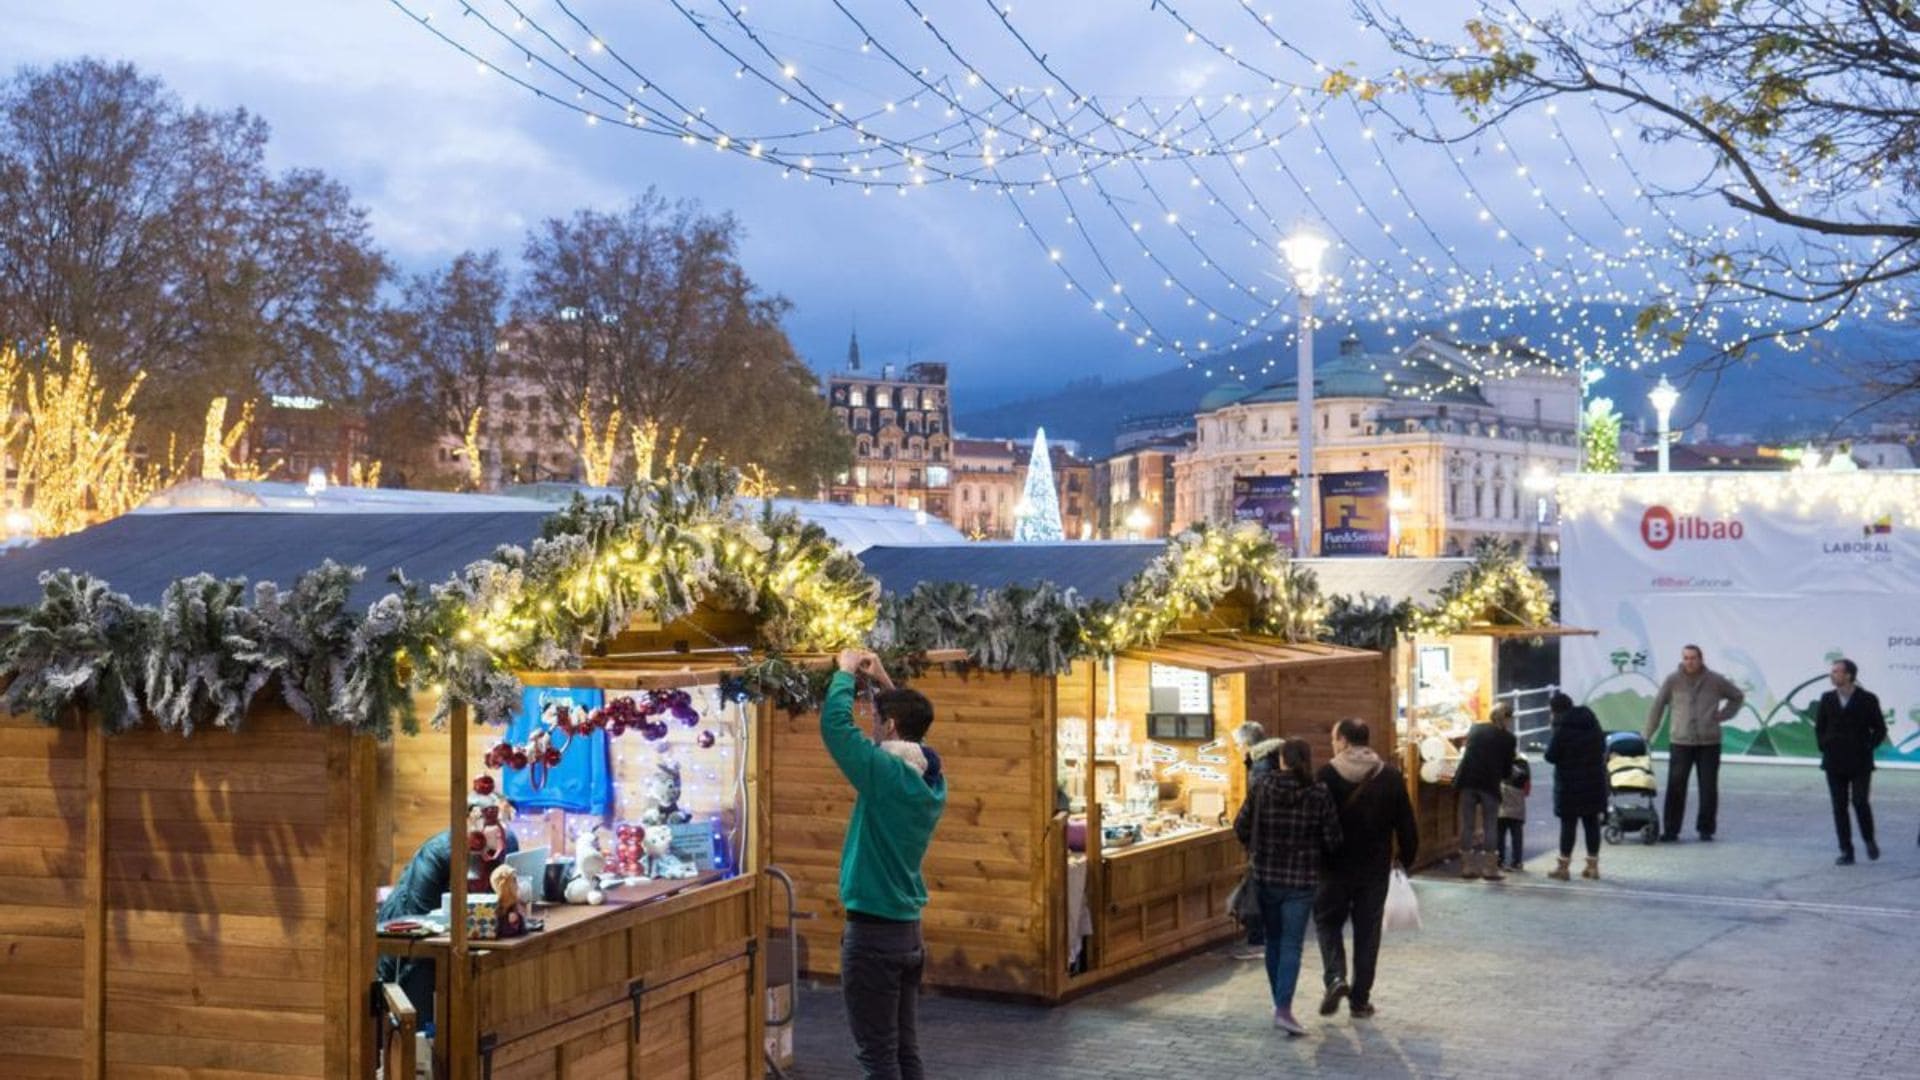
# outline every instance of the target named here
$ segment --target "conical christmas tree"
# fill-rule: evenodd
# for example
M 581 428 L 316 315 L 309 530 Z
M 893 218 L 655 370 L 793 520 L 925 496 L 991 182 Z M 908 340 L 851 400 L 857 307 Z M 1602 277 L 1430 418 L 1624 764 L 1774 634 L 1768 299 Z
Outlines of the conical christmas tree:
M 1044 428 L 1039 428 L 1036 434 L 1014 532 L 1015 542 L 1053 542 L 1065 539 Z

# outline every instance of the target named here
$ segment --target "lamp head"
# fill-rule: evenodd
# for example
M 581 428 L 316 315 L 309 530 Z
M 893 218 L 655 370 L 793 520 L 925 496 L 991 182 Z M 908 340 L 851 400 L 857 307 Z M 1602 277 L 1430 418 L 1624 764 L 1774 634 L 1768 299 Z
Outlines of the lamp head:
M 1325 237 L 1310 229 L 1300 229 L 1281 243 L 1280 247 L 1294 276 L 1295 282 L 1301 291 L 1311 295 L 1317 292 L 1322 282 L 1322 262 L 1330 243 Z
M 1664 418 L 1670 415 L 1677 403 L 1679 395 L 1678 389 L 1671 384 L 1663 373 L 1655 387 L 1649 393 L 1648 397 L 1658 413 Z

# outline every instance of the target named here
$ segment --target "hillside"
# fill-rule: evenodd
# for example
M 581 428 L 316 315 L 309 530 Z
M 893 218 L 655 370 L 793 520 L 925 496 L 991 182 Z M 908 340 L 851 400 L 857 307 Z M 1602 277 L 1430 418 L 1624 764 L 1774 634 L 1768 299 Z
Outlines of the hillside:
M 1098 376 L 1074 380 L 1056 390 L 1022 400 L 968 410 L 963 407 L 956 419 L 956 429 L 972 437 L 1029 437 L 1037 427 L 1045 426 L 1050 438 L 1079 440 L 1083 453 L 1098 458 L 1110 453 L 1116 426 L 1127 417 L 1176 412 L 1191 412 L 1202 396 L 1222 379 L 1205 377 L 1201 372 L 1183 367 L 1134 380 L 1109 382 Z

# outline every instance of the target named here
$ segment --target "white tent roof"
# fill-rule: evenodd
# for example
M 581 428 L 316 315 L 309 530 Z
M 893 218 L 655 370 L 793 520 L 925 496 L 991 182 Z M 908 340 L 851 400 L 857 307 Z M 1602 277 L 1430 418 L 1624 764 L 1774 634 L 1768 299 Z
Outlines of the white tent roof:
M 171 514 L 205 512 L 297 512 L 331 514 L 376 513 L 453 513 L 550 512 L 570 500 L 577 491 L 590 497 L 618 495 L 617 489 L 555 484 L 531 485 L 510 489 L 511 494 L 487 495 L 333 486 L 309 494 L 305 485 L 286 482 L 249 482 L 226 480 L 190 480 L 154 495 L 135 514 Z M 774 507 L 819 525 L 840 544 L 856 553 L 873 546 L 959 543 L 966 539 L 948 523 L 922 512 L 890 507 L 857 506 L 805 500 L 774 499 Z

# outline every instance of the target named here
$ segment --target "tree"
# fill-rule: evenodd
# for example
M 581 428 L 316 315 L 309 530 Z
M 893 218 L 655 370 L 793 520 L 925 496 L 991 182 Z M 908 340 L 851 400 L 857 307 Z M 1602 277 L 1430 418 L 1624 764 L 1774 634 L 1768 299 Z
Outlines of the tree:
M 1043 428 L 1037 429 L 1026 477 L 1022 500 L 1018 509 L 1013 539 L 1017 542 L 1044 542 L 1065 540 L 1058 496 L 1054 485 L 1050 456 Z
M 408 400 L 391 404 L 386 410 L 411 412 L 426 424 L 388 426 L 388 445 L 380 448 L 381 459 L 406 463 L 401 469 L 415 477 L 432 470 L 426 458 L 441 436 L 464 437 L 506 379 L 516 374 L 508 357 L 501 352 L 510 280 L 497 251 L 458 253 L 446 266 L 410 277 L 402 287 L 398 304 L 387 314 L 386 333 L 392 364 L 388 374 Z M 479 463 L 467 461 L 469 477 L 478 475 Z
M 150 442 L 163 431 L 197 439 L 206 402 L 222 393 L 245 401 L 276 391 L 345 398 L 361 390 L 386 263 L 371 241 L 365 217 L 344 187 L 316 170 L 271 173 L 264 163 L 268 126 L 243 110 L 220 112 L 186 108 L 157 81 L 128 65 L 84 59 L 42 68 L 22 68 L 0 88 L 0 333 L 36 337 L 53 329 L 90 343 L 102 359 L 101 377 L 121 383 L 140 370 L 150 375 L 142 418 Z
M 530 232 L 524 249 L 525 277 L 514 298 L 514 321 L 526 335 L 534 369 L 554 403 L 576 416 L 585 401 L 606 402 L 636 427 L 650 423 L 707 442 L 707 456 L 739 466 L 761 464 L 777 481 L 812 489 L 824 478 L 851 465 L 850 445 L 817 392 L 817 380 L 794 353 L 779 323 L 789 304 L 759 292 L 737 260 L 740 228 L 730 215 L 705 215 L 693 202 L 670 203 L 650 192 L 615 213 L 582 210 L 565 219 L 549 219 Z
M 1361 13 L 1416 65 L 1394 81 L 1413 93 L 1444 95 L 1472 121 L 1465 132 L 1441 132 L 1426 124 L 1408 128 L 1415 136 L 1452 142 L 1472 138 L 1513 113 L 1563 99 L 1589 98 L 1639 119 L 1645 141 L 1703 151 L 1709 165 L 1696 183 L 1656 198 L 1719 201 L 1740 214 L 1776 226 L 1790 238 L 1782 243 L 1739 241 L 1699 211 L 1674 216 L 1699 223 L 1688 249 L 1696 288 L 1687 300 L 1650 302 L 1640 313 L 1636 328 L 1677 348 L 1731 322 L 1742 326 L 1718 337 L 1703 367 L 1719 372 L 1763 341 L 1800 342 L 1813 331 L 1880 309 L 1898 321 L 1910 315 L 1905 288 L 1920 277 L 1920 12 L 1909 0 L 1587 0 L 1570 13 L 1506 20 L 1487 12 L 1467 23 L 1461 42 L 1436 41 L 1409 28 L 1383 0 L 1362 0 Z M 1920 393 L 1920 365 L 1907 364 L 1879 388 L 1887 395 Z M 1750 321 L 1726 309 L 1758 307 L 1786 313 Z
M 131 443 L 137 419 L 131 405 L 145 378 L 136 373 L 111 400 L 86 345 L 51 339 L 31 365 L 11 346 L 0 347 L 0 411 L 6 418 L 0 425 L 0 451 L 17 462 L 19 488 L 30 495 L 34 533 L 41 536 L 61 536 L 130 511 L 155 490 L 184 472 L 179 462 L 140 462 Z
M 1621 416 L 1615 411 L 1611 398 L 1592 398 L 1585 406 L 1581 436 L 1582 472 L 1618 472 L 1620 463 Z

